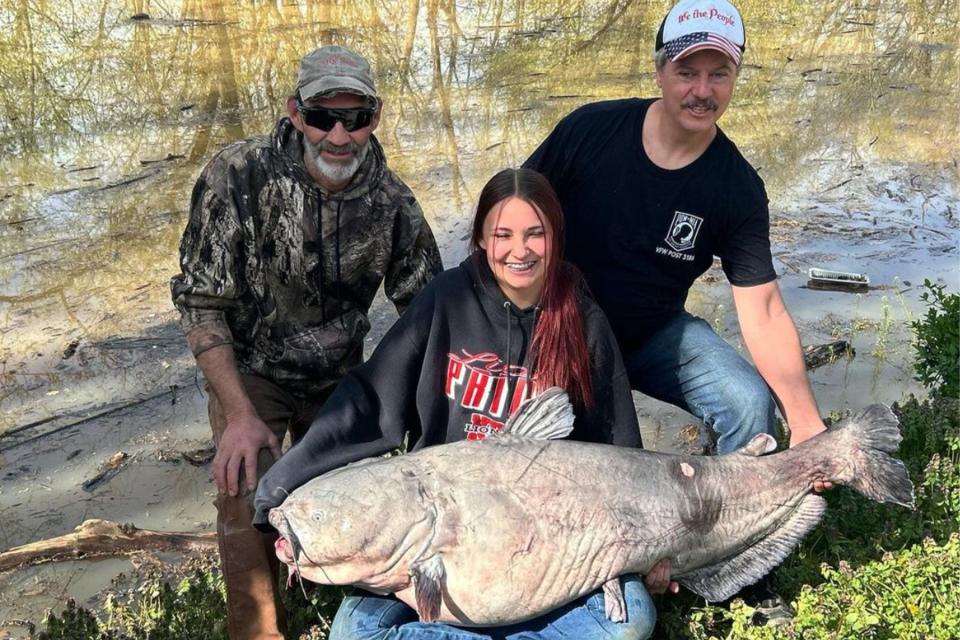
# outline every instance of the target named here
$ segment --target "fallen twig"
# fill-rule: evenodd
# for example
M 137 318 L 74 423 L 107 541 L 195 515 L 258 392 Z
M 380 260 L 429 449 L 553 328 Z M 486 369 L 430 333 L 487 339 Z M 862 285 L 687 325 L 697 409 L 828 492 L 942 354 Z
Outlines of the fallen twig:
M 97 474 L 91 478 L 82 483 L 82 489 L 88 492 L 92 492 L 97 487 L 115 476 L 124 466 L 129 457 L 126 452 L 120 451 L 115 454 L 102 464 Z
M 179 385 L 171 385 L 169 389 L 148 396 L 123 403 L 105 410 L 82 417 L 75 421 L 60 425 L 21 440 L 13 439 L 13 442 L 0 447 L 0 453 L 47 436 L 72 428 L 126 409 L 132 408 L 167 395 L 176 393 Z M 5 439 L 62 418 L 74 417 L 74 414 L 67 413 L 35 421 L 28 424 L 18 426 L 0 433 L 0 443 Z

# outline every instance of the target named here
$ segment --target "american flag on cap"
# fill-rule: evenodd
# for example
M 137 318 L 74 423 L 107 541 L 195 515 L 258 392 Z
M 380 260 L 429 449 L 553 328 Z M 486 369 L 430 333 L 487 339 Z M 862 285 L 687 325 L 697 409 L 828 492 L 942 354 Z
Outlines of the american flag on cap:
M 735 64 L 739 64 L 742 56 L 742 48 L 726 38 L 711 32 L 694 32 L 679 37 L 664 44 L 664 49 L 670 60 L 676 60 L 703 49 L 714 49 L 725 53 Z

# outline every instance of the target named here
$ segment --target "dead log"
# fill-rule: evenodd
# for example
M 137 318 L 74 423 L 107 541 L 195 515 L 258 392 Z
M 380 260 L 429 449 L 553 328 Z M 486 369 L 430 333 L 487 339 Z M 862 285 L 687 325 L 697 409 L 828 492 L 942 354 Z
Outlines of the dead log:
M 216 552 L 216 532 L 168 532 L 139 529 L 131 524 L 121 524 L 105 520 L 91 519 L 85 521 L 68 534 L 15 547 L 0 553 L 0 573 L 24 566 L 32 566 L 51 562 L 125 555 L 148 551 Z

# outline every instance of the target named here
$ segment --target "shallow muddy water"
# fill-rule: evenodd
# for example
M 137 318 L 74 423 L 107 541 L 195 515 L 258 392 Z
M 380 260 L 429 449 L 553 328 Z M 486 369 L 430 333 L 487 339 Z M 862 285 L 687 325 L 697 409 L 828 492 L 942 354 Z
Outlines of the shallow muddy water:
M 386 106 L 378 134 L 394 170 L 413 188 L 432 224 L 448 266 L 464 256 L 467 221 L 480 185 L 498 168 L 520 164 L 564 114 L 589 101 L 653 93 L 652 38 L 668 3 L 625 0 L 496 0 L 467 3 L 413 0 L 264 2 L 109 0 L 68 4 L 39 0 L 6 0 L 0 5 L 0 408 L 0 549 L 63 533 L 94 515 L 160 529 L 209 529 L 213 516 L 209 469 L 164 460 L 163 451 L 197 448 L 209 437 L 193 364 L 175 324 L 166 281 L 177 271 L 176 253 L 193 182 L 203 162 L 230 141 L 270 131 L 294 83 L 298 58 L 316 45 L 339 42 L 362 52 L 372 61 Z M 918 299 L 924 277 L 958 288 L 958 213 L 960 60 L 957 0 L 805 3 L 740 1 L 747 26 L 747 51 L 734 99 L 720 124 L 764 177 L 771 202 L 775 260 L 781 287 L 806 345 L 840 338 L 852 341 L 857 355 L 812 371 L 811 379 L 823 413 L 896 400 L 918 388 L 911 380 L 908 322 L 924 311 Z M 70 592 L 86 599 L 111 571 L 88 572 L 85 563 L 0 576 L 0 619 L 28 617 Z M 712 269 L 690 295 L 689 307 L 739 345 L 731 296 L 719 270 Z M 671 450 L 683 413 L 637 398 L 647 445 Z M 809 267 L 866 273 L 873 286 L 862 295 L 806 289 Z M 126 469 L 91 493 L 79 488 L 105 458 L 121 449 L 133 456 Z M 370 349 L 396 315 L 380 299 Z M 47 586 L 65 582 L 76 591 Z

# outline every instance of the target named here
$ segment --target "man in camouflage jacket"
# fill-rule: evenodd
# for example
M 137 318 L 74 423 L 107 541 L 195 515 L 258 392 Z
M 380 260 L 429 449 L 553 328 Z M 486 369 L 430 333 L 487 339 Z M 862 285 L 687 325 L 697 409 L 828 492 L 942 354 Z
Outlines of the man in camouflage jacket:
M 192 193 L 190 217 L 180 247 L 182 273 L 171 279 L 172 295 L 190 346 L 210 390 L 208 409 L 217 451 L 214 461 L 221 560 L 227 589 L 229 638 L 282 638 L 282 611 L 276 593 L 277 579 L 273 540 L 252 528 L 252 494 L 258 479 L 280 454 L 281 443 L 288 429 L 295 441 L 307 431 L 314 415 L 346 370 L 362 361 L 363 340 L 370 327 L 367 314 L 380 282 L 399 312 L 442 266 L 432 233 L 410 189 L 387 168 L 383 150 L 373 134 L 382 111 L 367 62 L 356 53 L 334 45 L 309 53 L 301 62 L 296 94 L 287 99 L 288 116 L 280 120 L 270 136 L 235 143 L 221 151 L 203 170 Z

